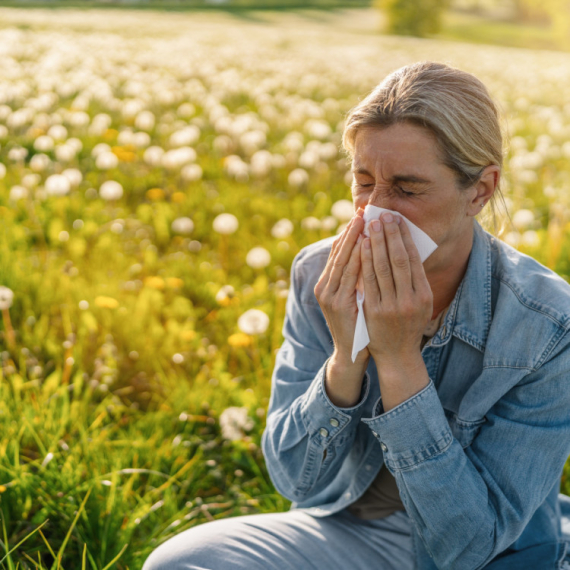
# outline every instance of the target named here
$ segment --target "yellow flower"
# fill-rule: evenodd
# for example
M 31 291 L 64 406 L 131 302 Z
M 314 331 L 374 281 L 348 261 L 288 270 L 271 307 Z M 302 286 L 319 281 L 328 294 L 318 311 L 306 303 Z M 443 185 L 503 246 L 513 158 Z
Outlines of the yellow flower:
M 117 137 L 118 133 L 119 132 L 115 129 L 108 129 L 104 132 L 103 137 L 107 140 L 111 140 Z
M 119 306 L 119 302 L 115 299 L 111 297 L 103 296 L 97 296 L 94 301 L 95 305 L 99 307 L 115 309 Z
M 152 200 L 159 200 L 163 199 L 165 194 L 163 190 L 159 188 L 152 188 L 147 191 L 146 194 L 147 197 Z
M 171 288 L 180 288 L 182 287 L 184 283 L 182 279 L 173 277 L 169 277 L 167 278 L 166 279 L 166 285 Z
M 1 493 L 5 492 L 7 488 L 5 487 L 7 486 L 1 485 L 0 486 L 0 493 Z
M 241 333 L 236 333 L 231 335 L 228 339 L 228 344 L 233 347 L 240 348 L 246 347 L 252 345 L 252 338 L 249 334 Z
M 185 341 L 190 341 L 194 339 L 197 335 L 196 331 L 192 330 L 185 330 L 180 333 L 180 335 L 181 339 Z
M 180 203 L 184 201 L 186 199 L 186 195 L 182 192 L 176 192 L 172 194 L 171 198 L 172 202 Z
M 149 276 L 144 279 L 144 282 L 145 286 L 156 289 L 161 290 L 163 290 L 165 286 L 165 282 L 163 278 L 158 276 Z

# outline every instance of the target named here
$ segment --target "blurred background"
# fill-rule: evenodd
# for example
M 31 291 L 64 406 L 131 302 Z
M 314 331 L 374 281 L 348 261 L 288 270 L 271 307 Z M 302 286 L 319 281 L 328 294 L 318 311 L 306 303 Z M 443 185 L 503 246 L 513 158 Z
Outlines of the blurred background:
M 306 245 L 341 232 L 352 215 L 350 163 L 340 145 L 346 113 L 391 71 L 418 60 L 439 60 L 475 74 L 485 83 L 502 110 L 505 141 L 504 208 L 484 209 L 479 220 L 490 233 L 570 279 L 570 0 L 495 0 L 269 1 L 248 0 L 88 2 L 55 0 L 2 3 L 0 10 L 0 453 L 0 567 L 10 568 L 102 568 L 137 569 L 156 545 L 188 527 L 227 516 L 288 510 L 290 503 L 276 492 L 268 476 L 260 446 L 276 353 L 280 346 L 293 258 Z M 567 464 L 560 491 L 570 492 Z

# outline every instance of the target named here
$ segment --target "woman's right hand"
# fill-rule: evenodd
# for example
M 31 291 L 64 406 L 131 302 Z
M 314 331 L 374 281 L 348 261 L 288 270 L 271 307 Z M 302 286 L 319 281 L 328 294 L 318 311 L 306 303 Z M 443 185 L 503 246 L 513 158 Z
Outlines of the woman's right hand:
M 352 364 L 351 357 L 358 310 L 356 302 L 356 286 L 361 267 L 360 254 L 361 242 L 358 238 L 364 229 L 363 211 L 361 207 L 337 239 L 333 243 L 327 263 L 314 289 L 315 295 L 325 317 L 333 338 L 335 349 L 335 359 L 343 362 Z M 358 353 L 356 362 L 366 362 L 370 356 L 368 349 L 364 348 Z

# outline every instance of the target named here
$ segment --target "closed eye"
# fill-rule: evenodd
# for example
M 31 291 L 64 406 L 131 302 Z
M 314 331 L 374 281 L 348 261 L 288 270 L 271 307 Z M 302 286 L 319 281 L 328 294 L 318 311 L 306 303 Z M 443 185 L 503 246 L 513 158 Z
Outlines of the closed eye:
M 413 196 L 416 194 L 413 192 L 405 191 L 402 187 L 397 185 L 398 186 L 395 186 L 400 192 L 407 196 Z M 374 186 L 374 184 L 365 184 L 357 183 L 357 185 L 363 188 L 366 188 Z

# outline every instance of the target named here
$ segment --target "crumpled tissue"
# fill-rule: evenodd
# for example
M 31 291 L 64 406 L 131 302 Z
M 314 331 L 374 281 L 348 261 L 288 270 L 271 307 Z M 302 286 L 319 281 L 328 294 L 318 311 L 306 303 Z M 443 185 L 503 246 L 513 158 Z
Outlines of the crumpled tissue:
M 371 222 L 378 219 L 383 212 L 388 212 L 401 217 L 409 229 L 412 238 L 419 252 L 422 263 L 432 254 L 438 246 L 428 235 L 399 212 L 371 205 L 367 205 L 364 210 L 363 218 L 365 222 L 365 226 L 363 232 L 366 237 L 370 237 L 369 227 Z M 355 329 L 352 353 L 352 361 L 354 363 L 359 352 L 365 348 L 370 342 L 363 309 L 364 295 L 364 286 L 362 272 L 361 270 L 356 286 L 358 314 Z

